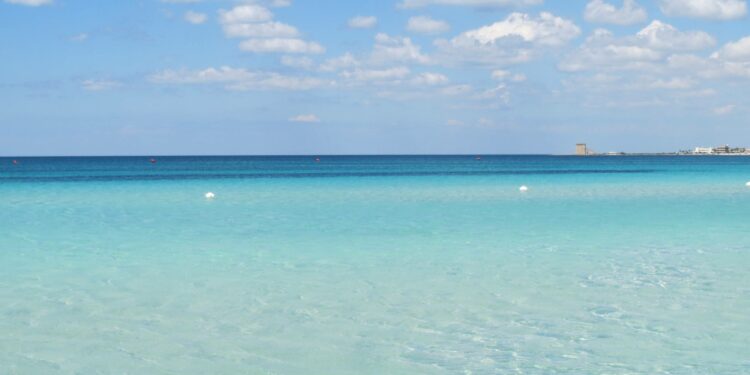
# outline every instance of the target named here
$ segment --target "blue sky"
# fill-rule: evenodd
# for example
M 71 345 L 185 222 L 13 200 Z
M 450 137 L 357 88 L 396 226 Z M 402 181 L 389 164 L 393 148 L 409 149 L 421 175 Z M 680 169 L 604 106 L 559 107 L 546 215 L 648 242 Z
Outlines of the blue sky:
M 467 153 L 572 153 L 575 142 L 586 142 L 597 151 L 662 151 L 723 144 L 750 146 L 750 22 L 746 0 L 397 0 L 368 1 L 296 0 L 144 0 L 140 1 L 0 0 L 0 155 L 322 154 Z

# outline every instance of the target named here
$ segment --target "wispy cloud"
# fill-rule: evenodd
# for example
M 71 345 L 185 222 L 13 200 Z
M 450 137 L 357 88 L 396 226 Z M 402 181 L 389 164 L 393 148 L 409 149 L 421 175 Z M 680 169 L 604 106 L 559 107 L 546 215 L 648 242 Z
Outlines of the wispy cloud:
M 431 63 L 431 59 L 421 51 L 421 47 L 413 42 L 410 38 L 404 37 L 393 36 L 383 33 L 378 33 L 375 37 L 375 44 L 371 56 L 371 60 L 375 63 L 410 62 L 425 64 Z
M 400 66 L 401 67 L 396 67 L 384 69 L 357 69 L 340 73 L 340 77 L 347 79 L 360 82 L 367 81 L 376 81 L 380 82 L 404 79 L 410 74 L 410 70 L 408 67 Z
M 114 89 L 122 86 L 122 82 L 111 80 L 105 80 L 89 79 L 81 82 L 82 88 L 88 91 L 102 91 Z
M 288 120 L 291 122 L 306 123 L 318 123 L 321 121 L 319 117 L 317 115 L 313 114 L 301 114 L 289 118 Z
M 244 51 L 260 53 L 283 53 L 318 54 L 325 52 L 325 49 L 319 44 L 315 42 L 308 42 L 300 39 L 290 38 L 271 38 L 267 39 L 250 39 L 240 43 L 240 49 Z
M 54 0 L 4 0 L 4 2 L 11 4 L 21 5 L 26 6 L 36 7 L 44 5 L 48 5 L 53 4 Z
M 262 23 L 238 23 L 226 24 L 223 26 L 225 34 L 229 37 L 260 38 L 296 38 L 299 34 L 298 30 L 294 27 L 290 25 L 278 22 L 264 22 Z
M 73 42 L 81 42 L 86 41 L 89 37 L 90 36 L 86 33 L 80 33 L 70 37 L 69 40 Z
M 357 16 L 350 19 L 347 24 L 350 28 L 365 29 L 374 28 L 377 24 L 377 18 L 373 16 Z
M 184 15 L 184 19 L 188 22 L 192 24 L 204 24 L 207 19 L 207 14 L 191 11 L 187 11 Z
M 731 113 L 735 110 L 736 106 L 737 105 L 731 104 L 723 106 L 722 106 L 715 108 L 714 108 L 713 112 L 717 115 L 726 115 Z
M 308 90 L 326 86 L 328 82 L 318 78 L 285 75 L 273 72 L 253 71 L 240 68 L 225 67 L 209 68 L 201 70 L 166 70 L 150 75 L 148 80 L 157 84 L 208 85 L 223 85 L 226 89 L 240 91 L 277 89 L 282 90 Z
M 409 19 L 407 23 L 407 30 L 415 33 L 426 34 L 438 34 L 446 32 L 450 30 L 450 26 L 447 22 L 434 19 L 428 16 L 414 16 Z

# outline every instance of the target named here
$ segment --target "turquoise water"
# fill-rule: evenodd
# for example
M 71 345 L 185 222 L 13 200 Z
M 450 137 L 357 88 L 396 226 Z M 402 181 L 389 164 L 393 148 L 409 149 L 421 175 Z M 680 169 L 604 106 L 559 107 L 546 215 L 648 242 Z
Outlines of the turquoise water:
M 162 157 L 153 165 L 145 158 L 44 158 L 0 159 L 0 374 L 750 374 L 750 187 L 750 157 L 560 157 L 535 156 L 353 157 L 322 157 L 318 164 L 310 157 Z M 209 190 L 217 195 L 212 201 L 203 197 Z

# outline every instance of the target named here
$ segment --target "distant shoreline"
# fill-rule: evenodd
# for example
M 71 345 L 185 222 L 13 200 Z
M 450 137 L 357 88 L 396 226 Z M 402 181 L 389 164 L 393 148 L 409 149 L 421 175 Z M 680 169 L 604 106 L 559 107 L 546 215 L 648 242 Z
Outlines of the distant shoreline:
M 624 152 L 622 153 L 598 153 L 585 155 L 567 154 L 498 154 L 482 153 L 460 154 L 230 154 L 226 155 L 216 154 L 198 154 L 194 155 L 186 154 L 182 155 L 178 154 L 172 155 L 145 154 L 141 155 L 26 155 L 0 156 L 0 159 L 10 160 L 15 159 L 54 158 L 168 158 L 211 158 L 234 157 L 279 158 L 301 158 L 372 157 L 459 157 L 476 158 L 477 156 L 484 157 L 532 157 L 536 156 L 559 157 L 595 157 L 670 156 L 715 157 L 750 157 L 750 153 L 721 154 L 701 154 L 670 152 L 654 152 L 634 153 Z
M 742 154 L 741 153 L 733 154 L 729 153 L 711 154 L 704 154 L 682 153 L 616 153 L 610 154 L 605 153 L 601 154 L 581 155 L 576 155 L 574 156 L 587 157 L 600 157 L 604 156 L 608 157 L 627 156 L 681 156 L 704 157 L 746 157 L 750 156 L 750 154 L 746 153 Z

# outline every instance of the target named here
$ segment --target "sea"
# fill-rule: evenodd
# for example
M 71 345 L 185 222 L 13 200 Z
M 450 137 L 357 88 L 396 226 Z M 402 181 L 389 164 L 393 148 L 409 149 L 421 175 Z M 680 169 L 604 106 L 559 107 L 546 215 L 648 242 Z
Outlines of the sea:
M 716 374 L 750 374 L 750 186 L 750 158 L 713 156 L 615 156 L 609 157 L 464 155 L 460 156 L 376 156 L 42 157 L 0 158 L 0 374 Z

